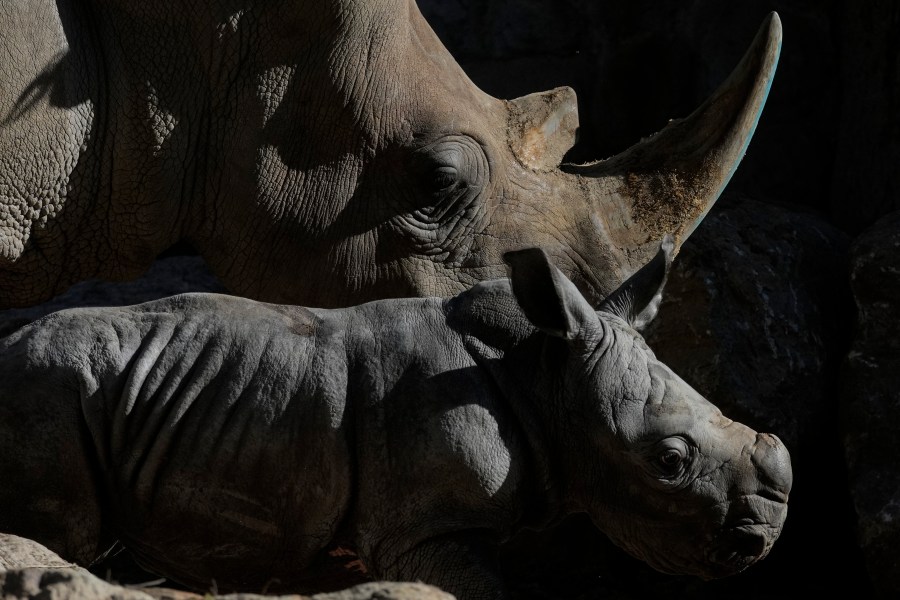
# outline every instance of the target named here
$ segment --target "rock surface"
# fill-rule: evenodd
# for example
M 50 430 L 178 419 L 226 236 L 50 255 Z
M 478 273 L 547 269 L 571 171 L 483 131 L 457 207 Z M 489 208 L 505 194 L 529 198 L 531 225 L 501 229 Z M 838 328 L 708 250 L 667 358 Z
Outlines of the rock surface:
M 296 595 L 270 596 L 255 594 L 199 594 L 167 588 L 147 586 L 139 588 L 125 587 L 104 581 L 82 568 L 67 562 L 37 542 L 16 536 L 0 533 L 0 600 L 38 599 L 47 600 L 261 600 L 265 598 L 283 600 L 454 600 L 454 596 L 431 586 L 419 583 L 391 582 L 369 582 L 336 592 L 303 596 Z
M 897 465 L 900 454 L 900 437 L 897 432 L 900 421 L 900 291 L 900 212 L 895 212 L 882 219 L 855 240 L 851 250 L 851 284 L 857 308 L 858 322 L 851 350 L 843 367 L 842 398 L 844 441 L 849 472 L 850 489 L 858 518 L 859 541 L 872 579 L 880 598 L 900 598 L 900 470 Z

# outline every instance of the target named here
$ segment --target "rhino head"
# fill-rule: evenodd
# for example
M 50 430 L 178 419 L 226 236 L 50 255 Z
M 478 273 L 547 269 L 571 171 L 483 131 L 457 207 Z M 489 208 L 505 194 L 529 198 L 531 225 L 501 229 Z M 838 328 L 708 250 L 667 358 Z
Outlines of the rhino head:
M 730 78 L 695 113 L 613 157 L 586 165 L 560 164 L 577 137 L 578 115 L 575 93 L 568 87 L 508 100 L 490 97 L 471 82 L 421 15 L 415 1 L 308 0 L 255 3 L 238 0 L 160 6 L 132 0 L 110 0 L 98 8 L 68 1 L 42 2 L 39 17 L 10 6 L 0 17 L 9 34 L 0 43 L 18 62 L 3 66 L 8 83 L 0 93 L 0 151 L 11 160 L 0 175 L 0 197 L 0 306 L 35 303 L 86 277 L 128 278 L 140 274 L 158 254 L 182 240 L 194 247 L 233 293 L 268 301 L 317 306 L 349 305 L 379 297 L 431 295 L 450 296 L 481 280 L 503 276 L 503 252 L 527 246 L 542 246 L 593 303 L 603 298 L 652 256 L 661 232 L 674 232 L 677 246 L 687 237 L 719 195 L 747 148 L 773 77 L 781 41 L 780 19 L 773 13 Z M 41 26 L 22 25 L 40 17 Z
M 378 3 L 352 2 L 326 35 L 328 64 L 297 69 L 278 102 L 273 101 L 267 135 L 256 162 L 258 176 L 251 191 L 236 181 L 224 187 L 243 191 L 257 202 L 222 199 L 229 216 L 216 218 L 221 232 L 208 231 L 194 241 L 229 285 L 241 293 L 274 301 L 319 305 L 348 304 L 384 296 L 451 296 L 482 280 L 504 276 L 503 252 L 526 246 L 542 247 L 593 303 L 606 296 L 654 254 L 662 232 L 674 232 L 678 245 L 688 236 L 718 196 L 745 152 L 771 83 L 780 46 L 781 30 L 778 16 L 771 15 L 734 73 L 698 111 L 617 156 L 587 165 L 560 164 L 576 140 L 578 117 L 575 93 L 568 87 L 506 101 L 492 97 L 475 86 L 441 43 L 412 0 Z M 257 240 L 234 261 L 231 250 L 242 237 Z
M 767 555 L 780 534 L 787 515 L 787 501 L 793 481 L 789 452 L 776 435 L 761 433 L 728 418 L 656 358 L 636 330 L 654 317 L 672 257 L 673 241 L 668 237 L 656 257 L 623 284 L 595 311 L 575 287 L 537 248 L 507 253 L 514 294 L 529 320 L 546 334 L 566 340 L 565 367 L 566 398 L 544 421 L 558 424 L 555 435 L 565 466 L 564 484 L 570 510 L 588 513 L 603 532 L 623 549 L 662 572 L 712 579 L 736 574 Z

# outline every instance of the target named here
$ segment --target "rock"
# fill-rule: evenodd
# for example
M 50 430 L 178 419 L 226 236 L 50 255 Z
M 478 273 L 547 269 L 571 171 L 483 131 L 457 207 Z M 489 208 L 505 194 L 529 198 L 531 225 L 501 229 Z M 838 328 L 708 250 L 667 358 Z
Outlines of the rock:
M 842 395 L 843 437 L 849 473 L 850 488 L 857 516 L 859 540 L 870 576 L 880 597 L 886 599 L 900 597 L 900 465 L 900 438 L 897 434 L 900 417 L 900 275 L 900 210 L 884 217 L 854 240 L 850 254 L 851 275 L 850 280 L 858 315 L 855 337 L 843 367 Z
M 66 561 L 42 545 L 32 540 L 9 534 L 0 533 L 0 572 L 18 569 L 33 568 L 54 568 L 58 567 L 69 568 L 78 568 L 75 564 Z
M 419 583 L 388 582 L 381 581 L 365 583 L 335 592 L 316 594 L 312 596 L 285 595 L 281 596 L 269 596 L 245 593 L 220 595 L 208 594 L 202 595 L 179 591 L 155 588 L 150 588 L 145 591 L 157 600 L 455 600 L 454 596 L 442 591 L 435 587 Z
M 314 595 L 310 600 L 454 600 L 455 596 L 442 591 L 435 587 L 419 583 L 369 582 L 341 591 L 331 593 Z
M 63 560 L 56 554 L 37 542 L 17 536 L 0 533 L 0 598 L 7 600 L 34 598 L 50 600 L 153 600 L 150 596 L 139 591 L 126 589 L 103 581 L 82 568 Z
M 0 597 L 5 600 L 37 598 L 51 600 L 154 600 L 151 596 L 138 590 L 133 590 L 110 584 L 81 569 L 41 568 L 28 568 L 0 572 Z
M 848 237 L 813 214 L 791 211 L 728 193 L 684 245 L 676 258 L 657 317 L 644 333 L 659 358 L 721 408 L 725 414 L 758 430 L 777 433 L 793 453 L 803 453 L 801 446 L 807 438 L 823 438 L 822 427 L 834 422 L 836 367 L 842 359 L 850 334 L 846 316 L 852 309 L 847 281 Z
M 413 582 L 368 582 L 335 592 L 316 594 L 312 596 L 288 595 L 278 596 L 240 593 L 219 595 L 214 593 L 199 594 L 188 591 L 154 586 L 154 582 L 139 586 L 122 586 L 102 580 L 85 569 L 64 560 L 44 546 L 32 540 L 9 534 L 0 533 L 0 600 L 12 600 L 38 598 L 45 600 L 309 600 L 454 600 L 454 596 L 429 585 Z

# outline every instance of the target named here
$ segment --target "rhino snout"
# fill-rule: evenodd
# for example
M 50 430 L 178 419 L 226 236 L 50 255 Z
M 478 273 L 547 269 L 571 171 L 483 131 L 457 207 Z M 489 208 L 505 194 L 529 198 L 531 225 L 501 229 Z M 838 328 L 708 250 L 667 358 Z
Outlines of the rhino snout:
M 751 565 L 767 556 L 780 533 L 786 517 L 788 496 L 792 485 L 792 471 L 788 450 L 776 435 L 757 432 L 750 455 L 752 468 L 734 491 L 740 494 L 732 499 L 724 527 L 706 553 L 708 569 L 703 576 L 709 579 L 728 576 L 742 571 Z
M 752 524 L 733 528 L 722 534 L 708 554 L 708 561 L 713 568 L 706 574 L 706 578 L 719 578 L 738 573 L 766 556 L 770 550 L 778 533 L 770 531 L 768 527 L 758 524 Z
M 772 434 L 764 433 L 758 433 L 751 460 L 756 469 L 759 488 L 757 493 L 770 500 L 777 502 L 786 502 L 792 486 L 792 469 L 788 450 L 778 437 Z

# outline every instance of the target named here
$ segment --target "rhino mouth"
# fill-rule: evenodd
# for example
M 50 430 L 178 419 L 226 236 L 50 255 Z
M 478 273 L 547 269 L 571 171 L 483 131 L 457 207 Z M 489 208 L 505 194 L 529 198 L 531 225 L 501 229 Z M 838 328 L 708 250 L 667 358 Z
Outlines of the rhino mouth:
M 706 575 L 711 579 L 729 576 L 740 572 L 768 555 L 779 532 L 777 528 L 767 524 L 751 523 L 746 522 L 729 528 L 718 536 L 707 553 L 707 561 L 712 571 Z

